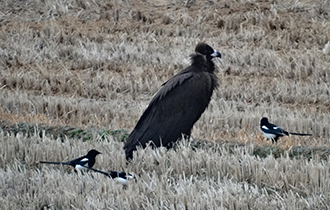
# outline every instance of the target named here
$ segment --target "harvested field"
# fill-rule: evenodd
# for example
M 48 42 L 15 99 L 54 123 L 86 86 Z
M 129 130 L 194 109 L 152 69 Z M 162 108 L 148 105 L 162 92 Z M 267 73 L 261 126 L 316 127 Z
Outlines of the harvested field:
M 328 156 L 330 148 L 330 2 L 326 0 L 248 0 L 227 1 L 223 0 L 154 0 L 137 1 L 39 0 L 31 1 L 5 0 L 0 2 L 0 122 L 0 148 L 2 155 L 0 159 L 0 209 L 330 209 L 330 166 Z M 215 60 L 220 86 L 213 96 L 208 108 L 194 126 L 191 141 L 184 141 L 175 149 L 144 150 L 131 164 L 126 165 L 123 148 L 123 142 L 156 92 L 164 82 L 189 64 L 189 56 L 199 41 L 205 42 L 222 53 L 222 59 Z M 92 173 L 81 176 L 64 166 L 39 165 L 40 160 L 58 161 L 69 160 L 82 155 L 93 148 L 102 152 L 94 167 L 105 171 L 120 170 L 136 174 L 136 180 L 131 182 L 125 190 L 116 182 L 98 174 Z M 307 133 L 312 133 L 313 137 L 283 137 L 275 146 L 264 139 L 259 128 L 260 119 L 265 116 L 272 122 L 289 131 Z

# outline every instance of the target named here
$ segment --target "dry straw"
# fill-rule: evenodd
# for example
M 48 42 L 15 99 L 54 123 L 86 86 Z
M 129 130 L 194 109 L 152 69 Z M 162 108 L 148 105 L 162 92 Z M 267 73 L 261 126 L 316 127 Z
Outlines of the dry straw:
M 159 89 L 162 83 L 189 64 L 189 56 L 198 42 L 203 41 L 221 52 L 223 59 L 215 62 L 220 86 L 213 96 L 208 108 L 193 128 L 192 137 L 196 140 L 211 142 L 211 147 L 194 149 L 186 142 L 175 150 L 146 150 L 131 164 L 126 166 L 121 143 L 110 137 L 104 141 L 96 133 L 87 141 L 46 135 L 42 140 L 37 136 L 0 136 L 0 181 L 0 209 L 8 209 L 99 209 L 329 209 L 329 162 L 311 154 L 311 159 L 291 159 L 284 156 L 276 159 L 271 156 L 262 159 L 252 155 L 253 147 L 270 144 L 260 135 L 259 122 L 262 117 L 267 117 L 277 125 L 289 131 L 314 134 L 311 138 L 292 137 L 280 139 L 278 149 L 289 149 L 293 146 L 329 148 L 330 96 L 329 55 L 323 52 L 330 39 L 329 13 L 330 9 L 329 2 L 325 0 L 232 1 L 172 0 L 142 1 L 118 0 L 114 1 L 60 0 L 35 0 L 21 1 L 5 0 L 0 2 L 0 123 L 33 123 L 54 126 L 67 126 L 116 130 L 125 129 L 131 131 L 153 96 Z M 118 184 L 101 175 L 89 174 L 81 177 L 65 167 L 40 166 L 37 162 L 41 160 L 68 160 L 86 153 L 91 148 L 99 149 L 104 154 L 98 158 L 96 167 L 105 170 L 124 170 L 137 174 L 139 178 L 125 190 Z M 235 142 L 242 145 L 233 150 L 220 142 Z
M 40 208 L 45 205 L 51 205 L 53 209 L 63 208 L 94 209 L 106 208 L 123 209 L 134 209 L 138 208 L 151 209 L 158 208 L 181 209 L 230 209 L 234 208 L 241 209 L 278 209 L 296 209 L 307 208 L 320 209 L 329 208 L 329 161 L 322 161 L 316 156 L 309 160 L 303 159 L 292 159 L 285 157 L 275 159 L 271 156 L 264 159 L 251 155 L 253 145 L 232 148 L 214 143 L 212 147 L 203 147 L 192 150 L 189 141 L 183 141 L 176 149 L 166 150 L 162 148 L 156 150 L 148 149 L 139 151 L 139 156 L 126 166 L 124 152 L 120 149 L 124 143 L 114 142 L 111 138 L 106 141 L 100 141 L 93 139 L 85 142 L 75 139 L 56 140 L 52 138 L 35 136 L 28 138 L 21 136 L 14 136 L 1 137 L 1 151 L 3 155 L 0 160 L 2 193 L 1 202 L 1 208 L 24 209 L 31 209 Z M 39 165 L 38 160 L 68 160 L 83 154 L 89 149 L 85 148 L 95 148 L 103 153 L 97 157 L 96 168 L 106 171 L 114 170 L 123 170 L 135 174 L 136 180 L 129 183 L 127 189 L 123 189 L 120 184 L 100 174 L 90 173 L 83 175 L 76 174 L 69 167 L 61 166 Z

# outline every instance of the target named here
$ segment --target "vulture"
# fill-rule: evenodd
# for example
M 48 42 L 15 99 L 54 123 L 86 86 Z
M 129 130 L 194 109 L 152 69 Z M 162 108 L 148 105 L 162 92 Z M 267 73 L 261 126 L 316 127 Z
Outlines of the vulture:
M 221 58 L 221 54 L 205 43 L 199 43 L 195 49 L 195 53 L 191 55 L 191 65 L 187 67 L 175 75 L 163 84 L 160 90 L 155 95 L 137 123 L 134 129 L 128 137 L 124 146 L 125 154 L 127 162 L 133 158 L 133 153 L 139 145 L 144 149 L 150 141 L 153 148 L 163 146 L 168 148 L 172 147 L 174 143 L 184 135 L 189 138 L 194 124 L 201 116 L 209 104 L 213 91 L 218 87 L 218 77 L 214 74 L 215 66 L 211 59 L 217 57 Z

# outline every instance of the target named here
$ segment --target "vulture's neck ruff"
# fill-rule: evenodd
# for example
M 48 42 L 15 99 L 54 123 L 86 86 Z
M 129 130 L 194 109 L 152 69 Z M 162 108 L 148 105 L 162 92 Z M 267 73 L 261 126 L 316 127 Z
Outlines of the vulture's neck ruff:
M 192 65 L 196 71 L 202 72 L 203 71 L 213 73 L 215 69 L 214 63 L 211 61 L 212 57 L 211 56 L 207 56 L 197 53 L 190 55 L 192 63 Z

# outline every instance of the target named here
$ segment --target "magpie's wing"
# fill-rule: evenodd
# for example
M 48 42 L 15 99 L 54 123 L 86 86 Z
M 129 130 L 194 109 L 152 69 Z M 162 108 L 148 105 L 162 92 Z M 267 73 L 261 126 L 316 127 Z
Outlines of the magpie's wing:
M 113 179 L 117 178 L 121 178 L 125 179 L 129 178 L 133 178 L 134 177 L 130 174 L 127 174 L 124 172 L 111 171 L 110 174 L 110 175 Z
M 72 166 L 74 166 L 78 165 L 78 164 L 82 166 L 87 166 L 88 168 L 88 164 L 87 164 L 89 160 L 86 156 L 81 156 L 83 157 L 80 157 L 76 159 L 69 161 L 70 162 Z
M 76 168 L 74 169 L 81 170 L 85 170 L 86 168 L 90 168 L 89 159 L 85 157 L 86 158 L 79 159 L 81 160 L 75 159 L 77 160 L 70 161 L 71 165 L 72 165 Z
M 125 186 L 127 185 L 127 181 L 130 179 L 134 178 L 131 174 L 127 174 L 124 172 L 111 171 L 110 174 L 110 175 L 112 179 L 117 181 L 121 183 L 121 184 Z
M 261 126 L 262 131 L 266 133 L 278 135 L 285 136 L 283 135 L 288 135 L 290 134 L 286 131 L 280 128 L 275 125 L 271 124 L 267 125 L 267 126 L 265 125 Z

